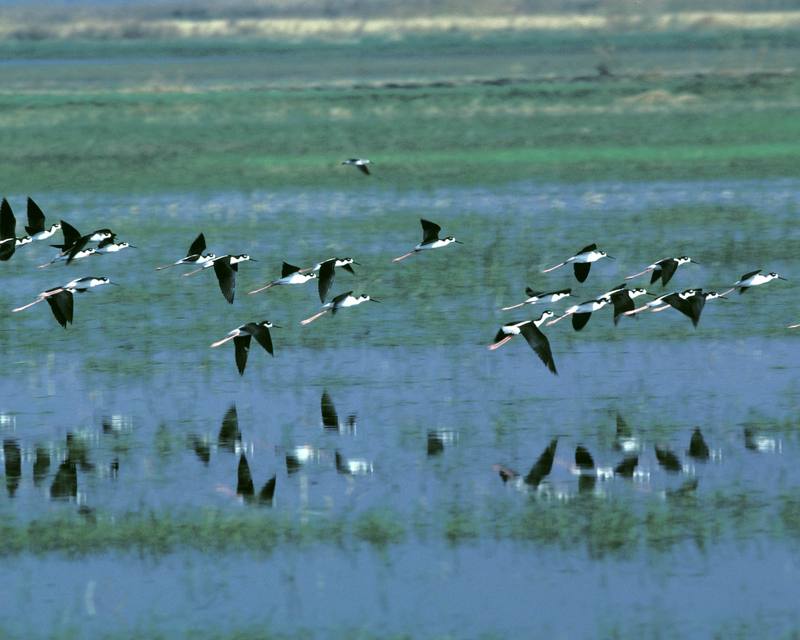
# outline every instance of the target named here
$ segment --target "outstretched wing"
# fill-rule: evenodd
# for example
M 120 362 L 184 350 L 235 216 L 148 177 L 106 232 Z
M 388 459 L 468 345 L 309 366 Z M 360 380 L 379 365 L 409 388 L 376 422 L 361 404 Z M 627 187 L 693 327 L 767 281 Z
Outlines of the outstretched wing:
M 318 291 L 320 300 L 324 305 L 325 299 L 334 280 L 335 274 L 335 259 L 331 259 L 321 263 L 318 275 Z
M 16 232 L 16 219 L 10 206 L 10 205 L 4 197 L 0 206 L 0 240 L 15 238 Z
M 351 290 L 334 297 L 331 301 L 331 314 L 333 315 L 337 312 L 337 308 L 338 304 L 345 300 L 348 296 L 352 295 L 353 291 Z
M 577 263 L 573 263 L 574 272 L 576 279 L 580 282 L 584 282 L 587 278 L 591 267 L 591 263 L 579 263 L 575 262 Z
M 596 250 L 598 246 L 594 243 L 591 244 L 581 249 L 576 255 L 579 255 L 584 253 L 588 253 Z
M 661 262 L 661 266 L 660 275 L 662 283 L 662 286 L 666 286 L 676 271 L 678 266 L 678 262 L 674 259 L 668 259 Z
M 705 302 L 705 298 L 701 292 L 699 292 L 688 298 L 682 298 L 676 293 L 666 296 L 663 300 L 677 310 L 691 319 L 695 328 L 699 322 L 700 318 Z
M 329 428 L 338 429 L 339 423 L 338 415 L 334 405 L 326 390 L 324 391 L 321 398 L 321 411 L 323 426 Z
M 757 270 L 743 274 L 740 279 L 740 281 L 742 281 L 747 280 L 747 279 L 760 273 L 762 269 L 757 269 Z
M 266 351 L 272 355 L 274 355 L 273 350 L 273 346 L 269 329 L 264 324 L 252 323 L 248 323 L 242 327 L 242 330 L 253 336 L 256 340 Z
M 365 164 L 356 164 L 356 166 L 365 174 L 370 176 L 370 172 L 367 165 Z
M 236 493 L 246 498 L 254 496 L 254 486 L 248 462 L 243 452 L 240 456 L 237 472 L 237 488 Z
M 520 328 L 522 334 L 528 343 L 542 361 L 552 373 L 557 375 L 557 371 L 547 337 L 532 323 L 528 323 Z
M 536 461 L 524 479 L 525 483 L 536 487 L 550 472 L 552 468 L 555 453 L 557 445 L 557 438 L 553 438 L 549 444 Z
M 65 250 L 70 248 L 82 238 L 81 234 L 77 229 L 65 221 L 61 220 L 61 228 L 64 238 L 64 243 L 62 246 L 54 245 L 58 248 L 62 248 Z
M 73 294 L 66 290 L 45 298 L 49 305 L 55 318 L 62 327 L 66 328 L 67 323 L 72 323 L 73 319 Z
M 239 429 L 237 411 L 234 403 L 229 409 L 224 416 L 218 437 L 218 443 L 220 447 L 234 452 L 235 444 L 241 441 L 241 433 Z
M 186 255 L 188 257 L 201 255 L 205 251 L 206 247 L 206 242 L 202 231 L 193 242 L 190 246 Z
M 632 311 L 635 307 L 633 300 L 627 291 L 620 291 L 610 295 L 614 308 L 614 315 L 613 319 L 615 326 L 619 321 L 620 316 L 628 311 Z
M 300 271 L 300 268 L 285 262 L 283 262 L 282 265 L 281 278 L 282 278 L 297 272 Z
M 237 368 L 240 374 L 243 375 L 246 365 L 251 339 L 251 335 L 245 335 L 243 336 L 238 336 L 233 339 L 235 348 L 235 357 Z
M 420 221 L 423 231 L 422 245 L 433 242 L 437 240 L 441 230 L 440 226 L 430 221 L 421 218 Z
M 26 231 L 30 236 L 45 230 L 45 217 L 42 211 L 32 198 L 28 197 L 27 202 L 27 213 L 28 225 L 25 227 Z
M 591 317 L 591 312 L 586 313 L 573 313 L 571 316 L 573 329 L 576 331 L 580 331 L 587 324 Z
M 223 295 L 228 302 L 232 304 L 234 299 L 236 282 L 235 277 L 237 269 L 235 264 L 231 266 L 230 257 L 226 258 L 215 260 L 213 264 L 214 271 L 218 280 L 219 287 Z

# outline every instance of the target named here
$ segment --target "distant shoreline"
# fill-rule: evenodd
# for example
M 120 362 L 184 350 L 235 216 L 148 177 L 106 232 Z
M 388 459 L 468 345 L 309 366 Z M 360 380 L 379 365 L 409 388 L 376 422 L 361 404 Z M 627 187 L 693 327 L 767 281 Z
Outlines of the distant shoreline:
M 250 37 L 284 39 L 328 38 L 337 39 L 379 36 L 390 37 L 456 32 L 478 35 L 503 32 L 582 31 L 617 32 L 632 31 L 636 32 L 727 30 L 783 30 L 800 28 L 800 11 L 745 12 L 698 11 L 668 13 L 607 15 L 582 13 L 503 16 L 450 16 L 375 18 L 338 17 L 332 18 L 245 18 L 215 19 L 125 17 L 121 16 L 93 18 L 82 15 L 73 19 L 48 20 L 48 16 L 31 19 L 21 16 L 7 16 L 0 24 L 0 40 L 184 38 Z

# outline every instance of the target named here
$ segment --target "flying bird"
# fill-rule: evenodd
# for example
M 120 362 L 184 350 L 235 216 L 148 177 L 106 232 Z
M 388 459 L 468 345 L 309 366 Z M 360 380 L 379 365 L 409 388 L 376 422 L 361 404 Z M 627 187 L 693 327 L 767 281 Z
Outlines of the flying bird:
M 413 255 L 422 251 L 441 248 L 454 243 L 464 244 L 451 236 L 440 239 L 439 234 L 441 231 L 441 227 L 435 223 L 424 219 L 419 219 L 423 230 L 423 237 L 421 242 L 417 244 L 413 250 L 393 259 L 393 262 L 399 262 Z
M 218 347 L 231 340 L 234 341 L 236 365 L 240 375 L 244 374 L 252 337 L 270 354 L 274 356 L 273 350 L 273 346 L 269 329 L 274 327 L 281 328 L 277 325 L 273 325 L 270 321 L 262 321 L 254 323 L 252 322 L 240 326 L 228 333 L 227 336 L 211 344 L 212 349 Z
M 543 270 L 543 273 L 548 273 L 572 262 L 576 279 L 580 282 L 584 282 L 587 278 L 592 264 L 603 258 L 614 259 L 605 252 L 598 250 L 596 244 L 592 243 L 564 261 L 552 267 Z

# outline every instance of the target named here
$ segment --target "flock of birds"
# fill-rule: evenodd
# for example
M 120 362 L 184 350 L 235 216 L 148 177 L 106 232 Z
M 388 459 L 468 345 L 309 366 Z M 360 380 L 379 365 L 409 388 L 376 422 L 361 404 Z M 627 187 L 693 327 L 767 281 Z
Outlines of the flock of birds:
M 616 325 L 622 316 L 633 316 L 643 312 L 660 312 L 672 308 L 687 316 L 696 327 L 706 303 L 711 300 L 723 298 L 736 289 L 740 293 L 783 277 L 775 272 L 764 273 L 759 269 L 744 274 L 725 291 L 721 292 L 693 288 L 656 295 L 643 288 L 628 288 L 626 281 L 649 274 L 651 285 L 660 280 L 662 288 L 667 285 L 680 266 L 697 262 L 688 256 L 664 258 L 629 276 L 618 286 L 592 299 L 568 307 L 558 316 L 549 308 L 536 317 L 502 324 L 488 349 L 497 350 L 515 336 L 522 335 L 551 373 L 558 374 L 549 341 L 540 327 L 551 326 L 570 316 L 574 331 L 583 330 L 593 313 L 607 306 L 613 307 L 613 320 Z M 113 231 L 102 227 L 84 235 L 64 220 L 46 228 L 44 212 L 29 196 L 27 203 L 27 236 L 16 237 L 16 220 L 8 201 L 4 198 L 0 207 L 0 261 L 10 260 L 17 249 L 33 242 L 49 239 L 60 230 L 63 234 L 63 243 L 50 245 L 59 251 L 42 269 L 58 262 L 68 265 L 91 256 L 118 252 L 135 246 L 127 242 L 118 242 Z M 338 267 L 354 274 L 353 265 L 359 265 L 353 258 L 332 257 L 305 269 L 283 262 L 280 276 L 248 292 L 256 294 L 281 285 L 302 285 L 316 279 L 321 306 L 316 313 L 300 321 L 300 325 L 307 325 L 323 316 L 368 302 L 381 302 L 372 296 L 348 291 L 327 300 Z M 213 268 L 223 297 L 232 304 L 234 300 L 239 264 L 256 260 L 247 254 L 217 255 L 208 251 L 204 234 L 200 233 L 190 245 L 185 255 L 172 263 L 155 268 L 161 270 L 178 266 L 195 266 L 185 277 Z M 87 292 L 99 286 L 116 284 L 104 276 L 85 276 L 40 292 L 33 301 L 11 310 L 18 313 L 46 300 L 58 324 L 65 327 L 73 321 L 74 294 Z M 210 345 L 213 349 L 233 340 L 237 370 L 243 375 L 253 338 L 269 354 L 274 355 L 270 329 L 279 327 L 268 320 L 259 320 L 238 326 Z M 548 273 L 571 264 L 577 281 L 583 283 L 588 278 L 592 264 L 604 259 L 615 259 L 592 243 L 558 264 L 541 271 Z M 397 263 L 424 252 L 462 243 L 453 236 L 440 237 L 441 226 L 421 218 L 422 240 L 409 251 L 392 260 Z M 555 303 L 572 295 L 571 288 L 548 291 L 536 291 L 527 287 L 525 301 L 500 309 L 506 311 L 544 303 Z M 342 162 L 370 175 L 368 159 L 352 158 Z M 652 296 L 652 300 L 637 307 L 634 300 L 642 296 Z M 800 328 L 800 323 L 788 327 Z

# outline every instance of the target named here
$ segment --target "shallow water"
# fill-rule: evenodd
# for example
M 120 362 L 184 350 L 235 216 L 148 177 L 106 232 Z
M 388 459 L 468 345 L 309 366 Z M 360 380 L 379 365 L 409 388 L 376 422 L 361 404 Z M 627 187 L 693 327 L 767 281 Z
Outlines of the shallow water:
M 191 628 L 224 635 L 234 629 L 316 635 L 521 635 L 533 628 L 555 636 L 640 635 L 658 627 L 664 637 L 796 633 L 800 625 L 794 598 L 800 518 L 797 417 L 797 339 L 785 326 L 800 319 L 796 290 L 800 181 L 560 184 L 515 183 L 502 188 L 395 191 L 368 183 L 342 190 L 169 194 L 144 198 L 56 192 L 36 197 L 50 219 L 64 218 L 82 230 L 108 226 L 140 248 L 66 267 L 34 268 L 51 257 L 50 249 L 34 243 L 2 265 L 0 341 L 6 365 L 0 381 L 0 434 L 6 487 L 0 493 L 6 555 L 0 575 L 10 590 L 0 603 L 0 630 L 11 635 L 177 633 Z M 723 288 L 759 266 L 790 278 L 707 305 L 698 329 L 674 310 L 621 321 L 616 329 L 604 309 L 578 334 L 565 322 L 546 328 L 560 376 L 552 376 L 519 338 L 494 353 L 485 349 L 502 321 L 530 317 L 530 308 L 507 313 L 496 309 L 523 299 L 523 289 L 573 287 L 576 296 L 552 308 L 594 297 L 658 258 L 686 254 L 700 262 L 680 268 L 669 286 Z M 339 271 L 332 291 L 361 290 L 382 299 L 300 327 L 298 321 L 320 307 L 315 287 L 281 287 L 250 297 L 245 292 L 277 276 L 282 259 L 305 266 L 332 255 L 353 255 L 360 263 L 355 276 Z M 156 273 L 152 268 L 179 258 L 200 230 L 216 252 L 248 252 L 259 261 L 240 265 L 235 304 L 226 304 L 209 272 L 184 279 L 179 268 Z M 44 304 L 15 315 L 9 311 L 49 287 L 86 274 L 108 275 L 121 284 L 75 297 L 75 324 L 62 331 Z M 275 359 L 254 346 L 243 378 L 237 374 L 231 346 L 207 347 L 238 324 L 267 317 L 274 321 Z M 390 263 L 419 240 L 419 217 L 431 218 L 466 244 Z M 614 468 L 628 451 L 640 455 L 634 477 L 578 478 L 573 468 L 575 446 L 586 446 L 601 469 Z M 539 273 L 593 241 L 618 259 L 594 264 L 587 282 L 578 285 L 569 269 Z M 499 464 L 525 474 L 553 437 L 559 440 L 552 471 L 536 488 L 516 478 L 504 483 L 492 466 Z M 256 493 L 274 473 L 277 485 L 271 506 L 236 497 L 239 455 L 249 461 Z M 693 430 L 699 427 L 710 449 L 707 461 L 687 454 Z M 320 408 L 324 392 L 336 406 L 339 428 L 325 428 Z M 234 406 L 241 437 L 220 437 L 221 424 Z M 55 482 L 63 461 L 77 461 L 73 485 Z M 191 530 L 228 536 L 241 524 L 241 540 L 193 538 Z M 13 617 L 32 596 L 37 622 Z M 655 446 L 679 457 L 675 470 L 657 460 Z M 25 196 L 8 194 L 21 223 Z M 267 542 L 258 529 L 281 532 Z

